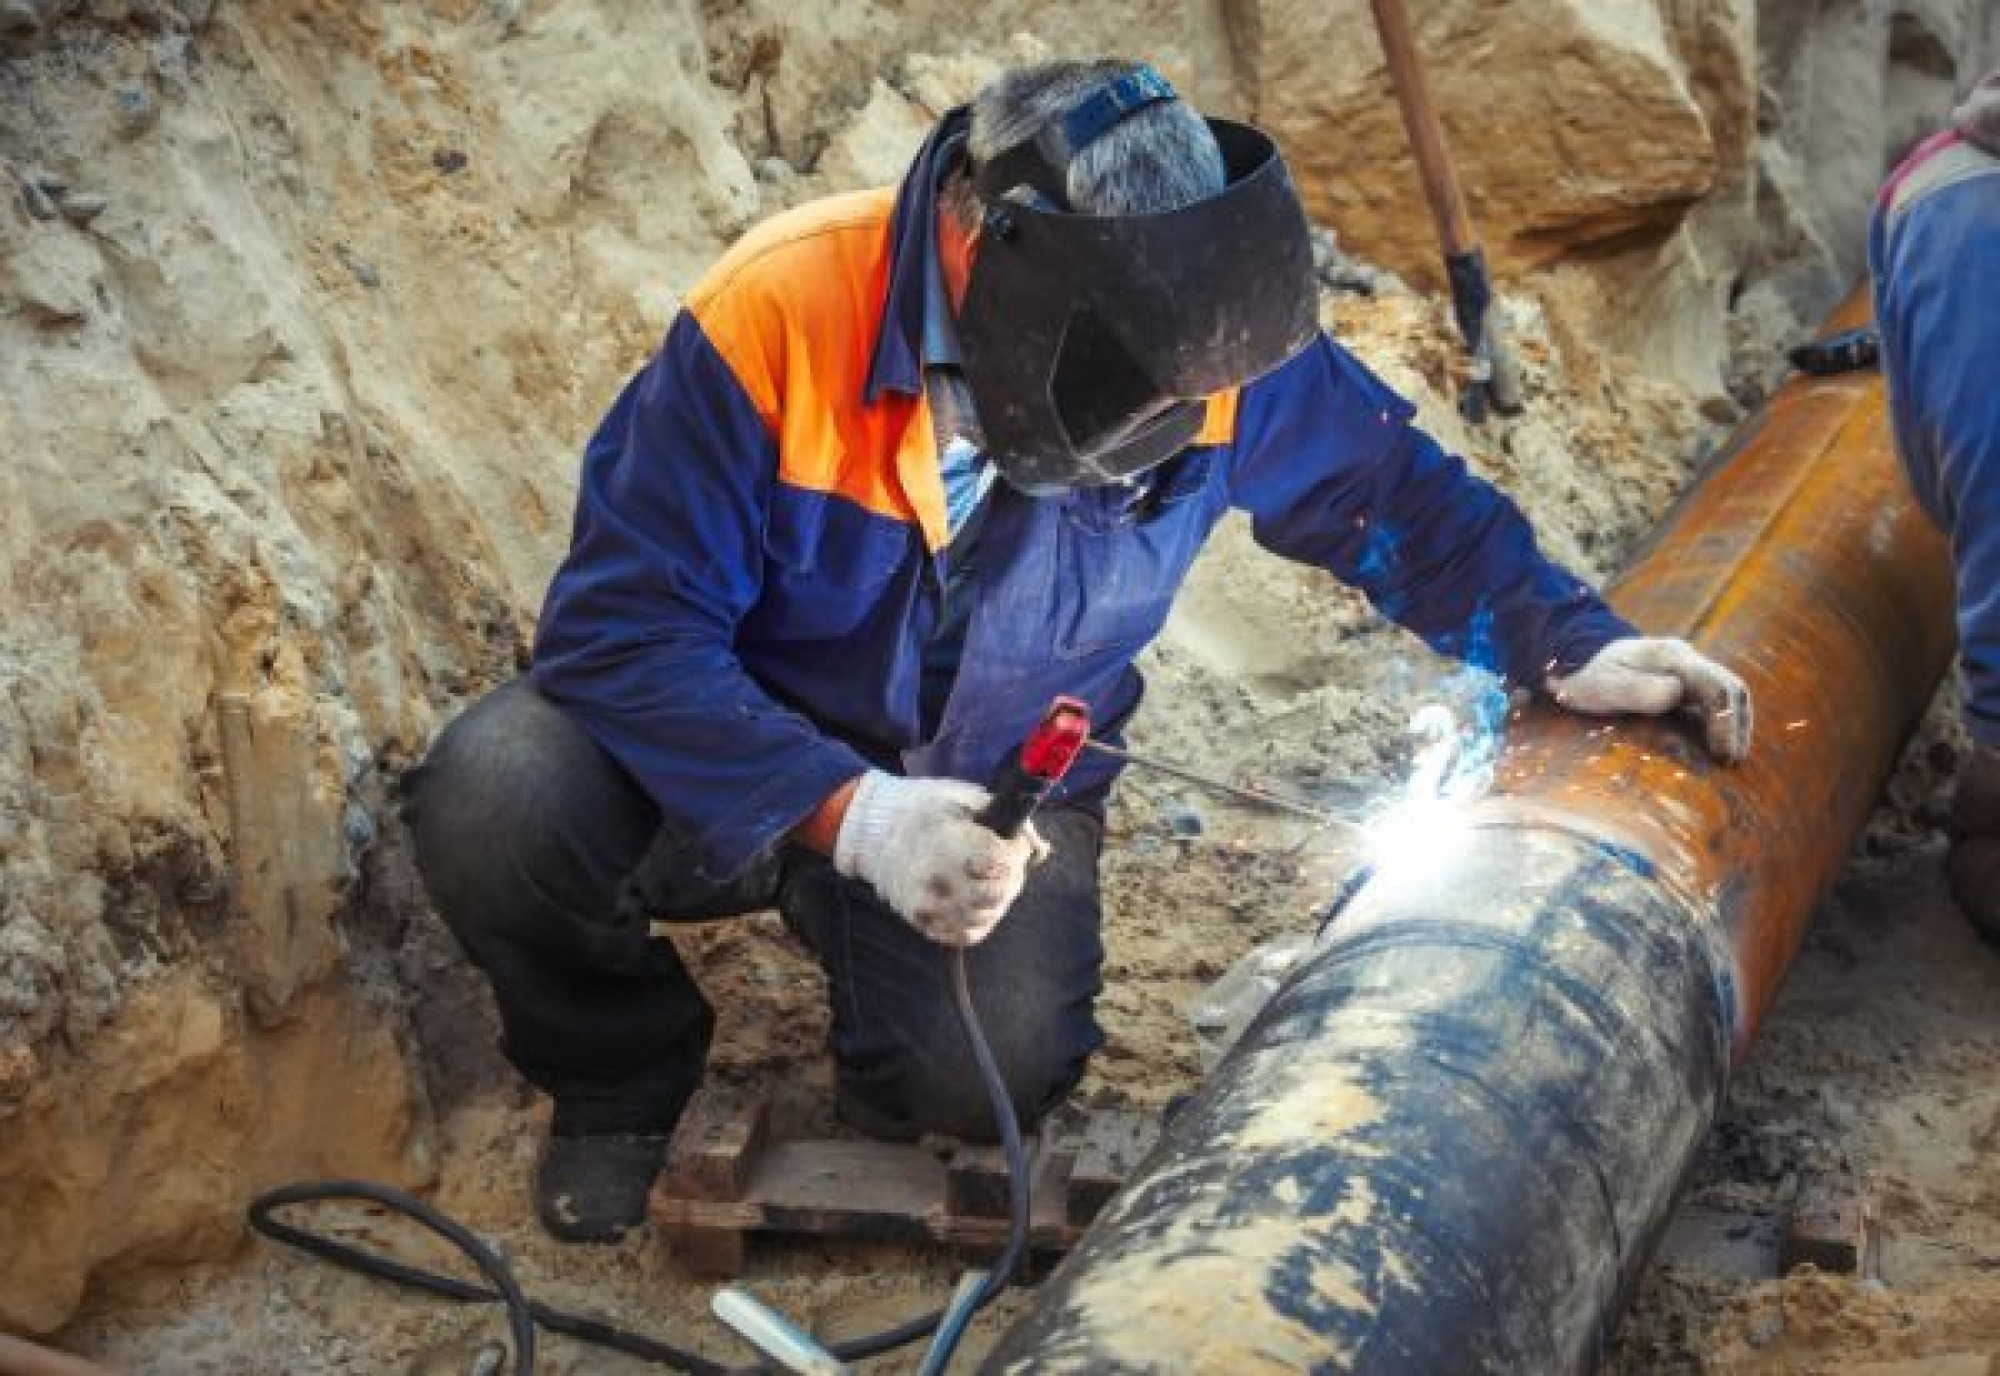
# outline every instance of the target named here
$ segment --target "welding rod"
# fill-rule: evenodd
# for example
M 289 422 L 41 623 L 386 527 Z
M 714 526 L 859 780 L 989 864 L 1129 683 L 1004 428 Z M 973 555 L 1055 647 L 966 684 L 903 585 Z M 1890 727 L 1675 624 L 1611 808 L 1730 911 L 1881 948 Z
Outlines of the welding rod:
M 1272 792 L 1223 780 L 1165 760 L 1138 754 L 1093 738 L 1085 740 L 1085 748 L 1125 764 L 1156 771 L 1249 803 L 1307 818 L 1325 827 L 1341 827 L 1357 831 L 1363 830 L 1361 823 L 1330 809 Z

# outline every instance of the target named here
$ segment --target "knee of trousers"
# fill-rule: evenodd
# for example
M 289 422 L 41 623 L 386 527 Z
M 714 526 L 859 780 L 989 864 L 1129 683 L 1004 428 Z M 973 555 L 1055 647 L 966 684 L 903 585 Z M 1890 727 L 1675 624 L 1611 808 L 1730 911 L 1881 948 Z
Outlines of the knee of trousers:
M 849 1088 L 877 1109 L 917 1129 L 978 1141 L 997 1141 L 998 1133 L 985 1083 L 955 1012 L 941 1020 L 923 1045 L 900 1047 L 870 1073 L 849 1079 Z M 983 1028 L 1019 1124 L 1031 1129 L 1074 1088 L 1103 1037 L 1088 1009 L 1040 1018 L 1009 1017 L 988 1019 L 981 1005 Z
M 445 729 L 429 753 L 403 780 L 403 809 L 415 860 L 434 905 L 461 937 L 507 919 L 513 908 L 552 900 L 579 912 L 612 912 L 624 879 L 638 863 L 658 826 L 657 812 L 642 790 L 573 719 L 522 679 L 483 697 Z

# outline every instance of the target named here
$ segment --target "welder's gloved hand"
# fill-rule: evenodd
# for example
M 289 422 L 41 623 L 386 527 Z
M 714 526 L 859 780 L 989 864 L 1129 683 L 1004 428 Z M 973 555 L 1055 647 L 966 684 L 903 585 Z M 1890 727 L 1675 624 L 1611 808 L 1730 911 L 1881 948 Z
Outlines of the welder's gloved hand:
M 1550 674 L 1547 686 L 1558 702 L 1574 711 L 1595 715 L 1636 714 L 1657 716 L 1684 707 L 1703 722 L 1709 752 L 1724 763 L 1738 763 L 1747 756 L 1752 736 L 1752 710 L 1748 688 L 1737 675 L 1676 638 L 1628 637 L 1611 642 L 1571 675 Z
M 1952 894 L 1983 937 L 2000 946 L 2000 747 L 1977 744 L 1959 770 L 1950 822 L 1951 844 L 1947 860 L 1947 874 Z
M 952 946 L 971 946 L 983 940 L 1004 916 L 1023 887 L 1027 866 L 1049 850 L 1030 824 L 1016 838 L 1003 838 L 974 819 L 990 798 L 985 788 L 952 779 L 905 778 L 874 770 L 863 777 L 851 799 L 837 837 L 833 857 L 838 873 L 869 883 L 888 905 L 933 941 Z

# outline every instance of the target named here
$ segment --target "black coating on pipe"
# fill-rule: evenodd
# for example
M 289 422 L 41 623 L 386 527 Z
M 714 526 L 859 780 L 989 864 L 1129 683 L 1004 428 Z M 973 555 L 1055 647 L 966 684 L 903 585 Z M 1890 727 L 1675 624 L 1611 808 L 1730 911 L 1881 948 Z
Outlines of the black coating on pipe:
M 1590 1371 L 1600 1359 L 1619 1297 L 1640 1269 L 1726 1084 L 1732 1028 L 1726 947 L 1708 904 L 1675 889 L 1622 848 L 1551 826 L 1469 826 L 1454 856 L 1378 870 L 1287 982 L 981 1369 L 990 1372 L 1170 1372 L 1560 1373 Z

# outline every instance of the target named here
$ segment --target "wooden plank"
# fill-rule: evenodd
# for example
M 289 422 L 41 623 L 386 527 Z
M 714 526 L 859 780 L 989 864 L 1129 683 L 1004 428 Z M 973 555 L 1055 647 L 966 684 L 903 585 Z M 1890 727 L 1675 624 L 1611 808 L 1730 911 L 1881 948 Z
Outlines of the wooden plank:
M 1004 1160 L 996 1148 L 963 1148 L 946 1162 L 924 1146 L 830 1138 L 763 1143 L 763 1105 L 706 1104 L 690 1111 L 676 1140 L 671 1166 L 651 1200 L 653 1221 L 676 1239 L 683 1262 L 704 1274 L 732 1275 L 742 1268 L 744 1240 L 753 1231 L 953 1243 L 972 1251 L 995 1253 L 1007 1239 L 1009 1211 Z M 1088 1220 L 1076 1221 L 1070 1183 L 1077 1152 L 1044 1136 L 1032 1139 L 1031 1247 L 1044 1252 L 1068 1250 L 1079 1239 Z M 1136 1157 L 1153 1133 L 1122 1120 L 1079 1135 L 1102 1173 Z
M 1774 1279 L 1780 1274 L 1778 1258 L 1783 1219 L 1771 1212 L 1724 1209 L 1685 1203 L 1673 1214 L 1654 1256 L 1655 1264 L 1729 1278 L 1752 1279 Z
M 1063 1251 L 1074 1245 L 1083 1230 L 1067 1223 L 1067 1183 L 1075 1159 L 1072 1151 L 1058 1147 L 1051 1138 L 1029 1138 L 1030 1188 L 1029 1247 L 1038 1251 Z M 979 1169 L 992 1169 L 995 1197 L 975 1200 L 984 1207 L 970 1211 L 957 1209 L 949 1192 L 942 1236 L 971 1252 L 995 1252 L 1005 1244 L 1012 1211 L 1003 1155 L 995 1149 L 989 1157 L 985 1149 L 967 1149 L 977 1155 Z
M 768 1099 L 759 1093 L 747 1096 L 700 1092 L 684 1114 L 670 1146 L 668 1165 L 654 1191 L 652 1213 L 667 1229 L 680 1261 L 699 1276 L 731 1277 L 740 1274 L 746 1261 L 746 1236 L 742 1228 L 675 1225 L 661 1216 L 660 1201 L 663 1195 L 725 1201 L 740 1198 L 765 1140 L 768 1120 Z
M 1084 1124 L 1067 1184 L 1067 1222 L 1078 1227 L 1088 1226 L 1158 1138 L 1159 1126 L 1152 1117 L 1134 1112 L 1112 1110 L 1092 1113 Z
M 1877 1229 L 1875 1207 L 1862 1184 L 1846 1174 L 1815 1174 L 1804 1177 L 1786 1223 L 1778 1260 L 1782 1274 L 1807 1263 L 1829 1274 L 1871 1276 L 1876 1272 Z
M 945 1169 L 945 1214 L 955 1217 L 1007 1218 L 1010 1212 L 1010 1186 L 1004 1150 L 997 1146 L 967 1146 L 956 1151 Z
M 695 1198 L 721 1200 L 739 1198 L 767 1135 L 769 1101 L 764 1095 L 735 1096 L 700 1093 L 683 1116 L 673 1138 L 666 1176 L 672 1192 Z
M 924 1240 L 937 1238 L 943 1213 L 944 1167 L 931 1152 L 912 1145 L 846 1140 L 805 1140 L 771 1144 L 751 1163 L 742 1187 L 733 1199 L 710 1199 L 671 1187 L 656 1190 L 652 1209 L 655 1221 L 667 1228 L 779 1231 Z
M 933 1153 L 912 1145 L 844 1140 L 811 1140 L 774 1143 L 757 1161 L 744 1197 L 766 1205 L 777 1204 L 803 1212 L 926 1212 L 942 1198 L 944 1167 Z

